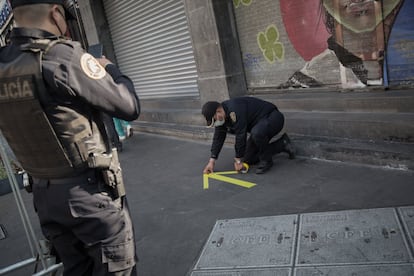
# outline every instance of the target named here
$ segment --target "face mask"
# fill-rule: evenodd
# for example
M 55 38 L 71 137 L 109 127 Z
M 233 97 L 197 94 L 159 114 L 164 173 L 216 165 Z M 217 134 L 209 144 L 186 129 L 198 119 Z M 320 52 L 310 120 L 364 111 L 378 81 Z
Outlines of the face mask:
M 214 127 L 218 127 L 224 125 L 225 121 L 226 120 L 218 121 L 220 120 L 216 120 L 213 125 Z

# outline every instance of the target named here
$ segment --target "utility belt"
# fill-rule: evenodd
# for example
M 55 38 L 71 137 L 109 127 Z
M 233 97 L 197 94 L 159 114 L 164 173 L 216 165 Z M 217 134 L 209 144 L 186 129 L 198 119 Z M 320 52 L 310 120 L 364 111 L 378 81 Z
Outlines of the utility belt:
M 28 192 L 32 192 L 32 186 L 34 182 L 41 181 L 47 181 L 49 185 L 60 184 L 64 184 L 80 182 L 84 181 L 85 179 L 89 179 L 93 180 L 95 171 L 97 171 L 100 173 L 105 184 L 109 187 L 114 198 L 118 198 L 125 195 L 125 188 L 122 175 L 122 171 L 119 160 L 118 155 L 117 149 L 113 148 L 111 154 L 97 154 L 93 153 L 88 156 L 88 167 L 95 170 L 91 175 L 91 171 L 81 173 L 73 177 L 68 177 L 53 179 L 34 179 L 26 173 L 23 176 L 23 184 L 25 188 Z

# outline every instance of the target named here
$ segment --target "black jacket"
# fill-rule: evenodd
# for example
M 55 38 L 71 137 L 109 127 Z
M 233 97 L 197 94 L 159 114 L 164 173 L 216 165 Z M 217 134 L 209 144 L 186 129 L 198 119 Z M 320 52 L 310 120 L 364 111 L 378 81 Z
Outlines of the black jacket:
M 246 143 L 247 135 L 256 124 L 270 113 L 278 109 L 274 104 L 254 97 L 239 97 L 221 102 L 226 115 L 225 123 L 223 126 L 217 127 L 215 129 L 211 150 L 211 157 L 217 159 L 224 143 L 227 133 L 235 134 L 235 147 L 236 157 L 239 158 L 243 157 L 246 149 Z
M 42 56 L 40 81 L 36 75 L 38 93 L 31 93 L 36 94 L 42 109 L 51 126 L 43 130 L 44 122 L 32 120 L 28 124 L 24 116 L 18 116 L 12 121 L 12 112 L 4 115 L 0 122 L 8 134 L 7 139 L 13 142 L 16 149 L 24 145 L 30 145 L 20 151 L 20 159 L 27 160 L 26 164 L 32 164 L 35 157 L 28 159 L 27 155 L 39 145 L 36 154 L 41 157 L 43 153 L 48 152 L 47 142 L 49 138 L 54 141 L 58 139 L 70 161 L 73 168 L 82 167 L 90 153 L 102 153 L 108 150 L 105 142 L 109 142 L 103 130 L 102 113 L 130 121 L 135 120 L 140 114 L 140 105 L 131 80 L 122 74 L 116 66 L 112 64 L 107 65 L 105 69 L 100 66 L 96 60 L 82 49 L 80 43 L 69 40 L 65 40 L 43 30 L 24 28 L 14 28 L 11 35 L 11 43 L 0 49 L 0 65 L 7 73 L 7 77 L 11 79 L 24 73 L 27 67 L 20 61 L 27 59 L 32 65 L 39 66 L 38 56 Z M 32 171 L 53 171 L 47 168 L 56 168 L 45 162 L 36 166 Z M 30 139 L 35 134 L 50 133 L 50 127 L 54 133 L 45 139 Z M 3 104 L 16 104 L 22 102 L 3 95 Z M 67 174 L 62 163 L 62 175 L 56 172 L 52 176 L 60 177 Z M 56 152 L 56 156 L 48 155 L 50 161 L 53 157 L 60 158 L 62 153 Z M 36 116 L 42 116 L 37 103 Z M 35 58 L 30 61 L 29 56 Z M 18 66 L 24 66 L 21 70 Z M 5 90 L 1 93 L 6 94 Z
M 53 104 L 61 104 L 80 111 L 92 108 L 103 112 L 112 117 L 116 117 L 127 121 L 131 121 L 137 119 L 140 113 L 140 104 L 132 82 L 129 78 L 122 74 L 118 68 L 112 64 L 107 65 L 105 69 L 107 73 L 105 77 L 101 79 L 92 79 L 84 73 L 81 63 L 81 56 L 86 53 L 76 41 L 69 44 L 59 43 L 52 47 L 43 57 L 42 69 L 43 71 L 43 77 L 48 89 L 56 102 Z M 0 62 L 12 59 L 20 53 L 19 45 L 41 38 L 58 39 L 55 35 L 42 30 L 22 28 L 16 28 L 12 31 L 10 44 L 0 49 Z M 45 106 L 45 112 L 48 113 L 47 103 L 43 103 Z M 48 116 L 52 123 L 53 125 L 53 116 Z

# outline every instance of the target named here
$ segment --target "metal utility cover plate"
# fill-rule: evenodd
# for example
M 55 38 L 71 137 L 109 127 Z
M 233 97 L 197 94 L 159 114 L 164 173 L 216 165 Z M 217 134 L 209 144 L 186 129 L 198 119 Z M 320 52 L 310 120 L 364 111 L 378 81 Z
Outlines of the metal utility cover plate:
M 401 226 L 398 221 L 396 210 L 392 208 L 383 208 L 379 209 L 357 210 L 333 212 L 302 214 L 300 218 L 299 230 L 298 251 L 296 261 L 297 266 L 305 265 L 346 264 L 366 264 L 379 263 L 384 264 L 408 262 L 410 258 L 408 247 Z
M 408 207 L 402 207 L 398 209 L 401 215 L 401 216 L 405 229 L 406 230 L 408 239 L 411 244 L 411 247 L 414 251 L 414 207 L 412 206 Z M 412 252 L 413 253 L 414 255 L 414 252 Z
M 319 267 L 315 267 L 299 268 L 295 270 L 294 276 L 347 276 L 351 275 L 376 276 L 410 276 L 414 275 L 414 266 L 409 264 L 397 265 L 391 265 L 369 265 L 347 266 L 339 266 Z
M 287 268 L 268 268 L 264 269 L 251 269 L 231 270 L 227 270 L 205 271 L 196 271 L 191 274 L 191 276 L 287 276 L 291 275 L 291 269 Z
M 228 269 L 269 267 L 282 266 L 291 266 L 293 262 L 294 247 L 296 236 L 297 223 L 298 215 L 286 215 L 284 216 L 278 216 L 225 220 L 221 220 L 217 221 L 196 265 L 194 270 L 205 269 Z

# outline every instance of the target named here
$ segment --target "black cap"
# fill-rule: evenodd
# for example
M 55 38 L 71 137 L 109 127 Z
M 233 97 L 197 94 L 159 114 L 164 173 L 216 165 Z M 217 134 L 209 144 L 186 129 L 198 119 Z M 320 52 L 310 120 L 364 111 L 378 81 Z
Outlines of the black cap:
M 73 14 L 75 5 L 74 0 L 12 0 L 10 1 L 12 9 L 16 8 L 17 7 L 25 5 L 40 4 L 56 4 L 61 5 L 64 7 L 65 11 L 65 15 L 67 19 L 74 19 L 77 17 Z
M 202 108 L 202 113 L 204 116 L 207 122 L 207 126 L 209 126 L 212 124 L 212 120 L 216 112 L 217 108 L 221 105 L 219 102 L 215 101 L 209 101 L 204 104 Z

